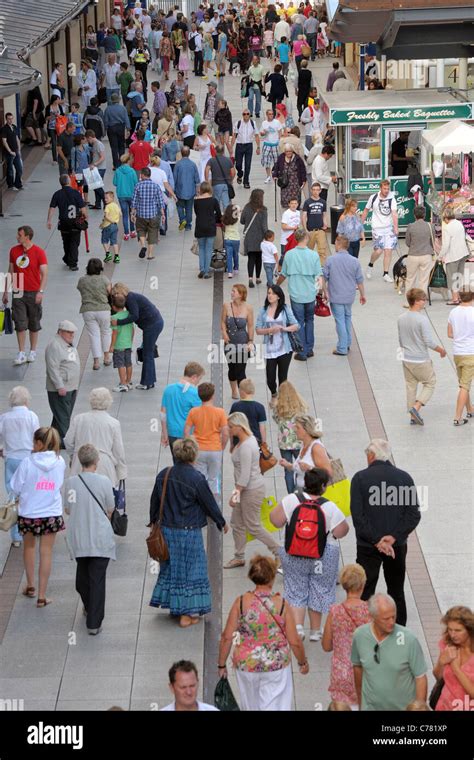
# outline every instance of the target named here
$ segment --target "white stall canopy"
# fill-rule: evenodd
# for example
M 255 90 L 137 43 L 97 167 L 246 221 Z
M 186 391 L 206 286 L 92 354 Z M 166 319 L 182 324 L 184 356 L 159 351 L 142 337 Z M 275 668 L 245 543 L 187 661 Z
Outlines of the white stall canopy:
M 423 144 L 428 150 L 437 155 L 442 154 L 457 154 L 474 152 L 474 127 L 460 120 L 453 120 L 441 126 L 430 130 L 424 130 L 422 138 Z

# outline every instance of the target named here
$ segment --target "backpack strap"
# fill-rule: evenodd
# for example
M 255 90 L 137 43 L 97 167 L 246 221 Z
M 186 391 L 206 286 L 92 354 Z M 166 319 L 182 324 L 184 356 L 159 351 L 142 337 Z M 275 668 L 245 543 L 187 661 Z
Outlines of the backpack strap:
M 243 615 L 243 595 L 241 595 L 240 598 L 240 613 L 242 617 Z

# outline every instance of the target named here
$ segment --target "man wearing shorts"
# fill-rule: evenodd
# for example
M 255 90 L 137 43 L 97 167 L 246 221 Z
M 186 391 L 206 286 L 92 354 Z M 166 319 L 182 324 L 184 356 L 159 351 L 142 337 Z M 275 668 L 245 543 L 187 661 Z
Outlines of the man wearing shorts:
M 380 191 L 370 197 L 361 216 L 362 224 L 366 219 L 370 209 L 372 213 L 371 225 L 374 250 L 366 272 L 366 278 L 371 280 L 373 272 L 373 265 L 383 252 L 383 280 L 389 283 L 394 282 L 389 273 L 392 253 L 398 243 L 398 217 L 397 204 L 394 194 L 390 191 L 390 180 L 382 180 L 380 184 Z
M 473 304 L 474 294 L 469 287 L 464 287 L 459 294 L 461 304 L 451 311 L 448 320 L 448 337 L 453 339 L 453 356 L 457 372 L 459 388 L 454 421 L 455 426 L 467 425 L 469 418 L 474 417 L 474 409 L 470 400 L 470 390 L 474 374 L 474 311 Z M 465 408 L 467 417 L 462 416 Z
M 140 171 L 140 180 L 135 187 L 132 202 L 131 218 L 135 225 L 141 248 L 139 252 L 139 258 L 154 259 L 153 252 L 153 247 L 158 243 L 158 239 L 160 226 L 165 226 L 165 201 L 159 186 L 150 180 L 151 174 L 150 168 L 146 167 Z M 148 255 L 147 249 L 148 242 Z
M 19 351 L 13 363 L 17 365 L 35 361 L 38 333 L 41 328 L 42 302 L 48 275 L 48 263 L 45 251 L 32 243 L 34 233 L 32 228 L 28 226 L 20 226 L 17 232 L 18 245 L 10 249 L 8 275 L 5 279 L 5 285 L 2 304 L 7 305 L 9 300 L 8 293 L 11 286 L 12 293 L 12 315 L 16 331 Z M 29 329 L 30 345 L 30 351 L 28 356 L 25 351 L 26 334 Z

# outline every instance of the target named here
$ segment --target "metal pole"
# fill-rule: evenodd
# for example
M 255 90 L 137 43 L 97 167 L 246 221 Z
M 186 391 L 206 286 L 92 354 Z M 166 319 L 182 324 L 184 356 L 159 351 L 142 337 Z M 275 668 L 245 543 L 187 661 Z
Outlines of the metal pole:
M 275 179 L 274 178 L 275 197 L 275 222 L 277 222 L 277 180 Z
M 360 79 L 359 86 L 362 91 L 365 89 L 365 54 L 366 48 L 365 44 L 360 44 Z

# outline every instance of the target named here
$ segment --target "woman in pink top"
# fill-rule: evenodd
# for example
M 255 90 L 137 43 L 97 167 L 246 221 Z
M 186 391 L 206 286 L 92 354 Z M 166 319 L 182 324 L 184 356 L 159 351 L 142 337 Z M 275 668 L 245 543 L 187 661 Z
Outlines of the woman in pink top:
M 307 675 L 309 668 L 303 644 L 298 635 L 291 610 L 279 594 L 272 593 L 277 567 L 276 561 L 267 556 L 256 555 L 252 558 L 248 577 L 255 585 L 255 591 L 246 593 L 236 599 L 231 609 L 220 643 L 218 668 L 220 677 L 227 677 L 226 662 L 234 642 L 233 662 L 240 693 L 242 710 L 271 711 L 292 710 L 293 691 L 290 649 L 294 654 L 298 663 L 300 674 Z
M 443 637 L 439 643 L 440 655 L 433 672 L 437 680 L 444 679 L 444 686 L 435 708 L 436 711 L 469 711 L 474 709 L 474 614 L 469 608 L 462 606 L 456 606 L 449 609 L 442 619 L 442 623 L 447 626 Z
M 371 621 L 367 603 L 360 599 L 366 583 L 366 574 L 363 568 L 357 564 L 351 564 L 344 567 L 340 575 L 340 582 L 347 595 L 344 602 L 332 606 L 327 618 L 322 640 L 322 648 L 328 652 L 333 652 L 329 690 L 332 700 L 349 704 L 354 711 L 358 709 L 358 702 L 355 688 L 351 658 L 352 638 L 356 628 Z
M 293 46 L 292 51 L 295 58 L 295 63 L 299 72 L 300 69 L 300 65 L 303 58 L 304 57 L 302 51 L 303 46 L 307 46 L 307 43 L 305 35 L 298 35 L 297 39 L 293 41 Z

